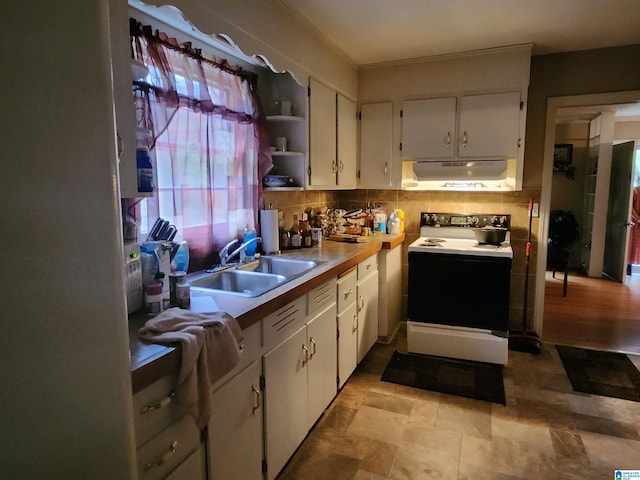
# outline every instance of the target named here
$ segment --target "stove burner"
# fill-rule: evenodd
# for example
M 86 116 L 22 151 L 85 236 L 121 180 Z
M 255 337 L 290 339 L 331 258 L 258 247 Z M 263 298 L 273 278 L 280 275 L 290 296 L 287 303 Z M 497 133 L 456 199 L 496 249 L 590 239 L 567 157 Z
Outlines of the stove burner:
M 425 241 L 429 243 L 443 243 L 447 241 L 445 239 L 437 238 L 426 238 Z
M 441 243 L 433 242 L 422 242 L 424 243 L 420 243 L 419 246 L 424 247 L 442 247 L 442 245 Z

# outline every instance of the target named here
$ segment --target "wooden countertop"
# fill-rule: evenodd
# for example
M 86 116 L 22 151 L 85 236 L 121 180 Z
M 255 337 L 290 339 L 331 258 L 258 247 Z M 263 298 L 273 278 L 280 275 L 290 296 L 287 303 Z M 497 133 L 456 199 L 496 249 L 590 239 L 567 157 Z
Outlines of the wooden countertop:
M 224 311 L 235 317 L 244 330 L 281 307 L 301 296 L 322 283 L 359 263 L 382 249 L 391 249 L 404 243 L 405 233 L 398 235 L 383 235 L 368 237 L 366 242 L 358 243 L 335 242 L 324 239 L 320 247 L 283 252 L 283 256 L 321 262 L 325 262 L 304 275 L 286 283 L 258 297 L 248 298 L 229 295 L 200 292 L 192 292 L 192 306 L 200 300 L 207 300 L 198 297 L 210 297 L 220 310 Z M 132 387 L 134 394 L 179 367 L 180 357 L 178 348 L 149 343 L 139 340 L 136 333 L 144 324 L 149 317 L 143 313 L 136 313 L 129 318 Z

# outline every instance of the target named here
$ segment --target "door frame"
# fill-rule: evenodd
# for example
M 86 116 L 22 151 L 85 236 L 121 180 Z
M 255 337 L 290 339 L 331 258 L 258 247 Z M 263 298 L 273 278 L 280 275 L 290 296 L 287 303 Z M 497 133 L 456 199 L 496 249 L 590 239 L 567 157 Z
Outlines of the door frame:
M 599 105 L 640 102 L 640 89 L 635 91 L 615 92 L 596 94 L 551 97 L 547 98 L 547 108 L 545 128 L 544 154 L 541 184 L 540 213 L 537 236 L 538 239 L 534 312 L 533 328 L 541 337 L 543 330 L 543 320 L 545 296 L 545 283 L 547 248 L 547 243 L 540 240 L 548 238 L 548 225 L 550 213 L 553 166 L 553 155 L 554 151 L 557 109 L 563 107 Z

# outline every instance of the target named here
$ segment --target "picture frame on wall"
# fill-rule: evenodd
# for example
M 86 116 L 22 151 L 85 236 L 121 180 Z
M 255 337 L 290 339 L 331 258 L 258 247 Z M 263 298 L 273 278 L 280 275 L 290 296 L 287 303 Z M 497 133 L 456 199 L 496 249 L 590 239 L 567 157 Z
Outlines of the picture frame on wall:
M 554 170 L 559 171 L 563 171 L 568 169 L 571 165 L 572 161 L 573 145 L 571 144 L 554 144 L 554 159 L 553 164 Z

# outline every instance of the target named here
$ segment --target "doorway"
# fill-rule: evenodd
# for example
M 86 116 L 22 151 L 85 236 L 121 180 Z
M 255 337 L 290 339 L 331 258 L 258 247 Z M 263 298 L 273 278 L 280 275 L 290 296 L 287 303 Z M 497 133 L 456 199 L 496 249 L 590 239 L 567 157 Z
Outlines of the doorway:
M 541 215 L 537 238 L 544 239 L 548 238 L 548 230 L 549 214 L 551 210 L 551 202 L 553 166 L 553 159 L 556 125 L 556 117 L 559 109 L 568 109 L 573 108 L 578 109 L 593 106 L 600 106 L 636 103 L 640 100 L 640 91 L 565 97 L 556 97 L 548 99 L 547 118 L 545 136 L 545 151 L 543 169 L 543 184 L 546 188 L 542 188 L 541 199 Z M 536 267 L 536 294 L 535 298 L 536 304 L 534 323 L 543 340 L 546 340 L 543 329 L 545 306 L 546 263 L 547 247 L 546 242 L 540 241 L 538 245 L 538 261 Z M 640 296 L 640 284 L 636 283 L 633 296 Z M 608 349 L 616 350 L 615 340 Z M 568 309 L 564 315 L 573 316 Z M 569 295 L 571 295 L 571 280 L 569 286 Z M 631 288 L 622 284 L 618 284 L 625 288 Z M 579 343 L 581 339 L 576 339 L 574 343 Z M 640 344 L 640 337 L 637 342 Z M 604 280 L 594 279 L 598 281 Z

